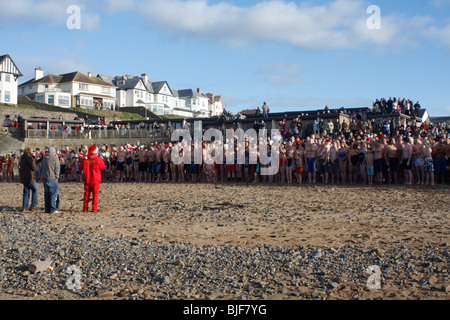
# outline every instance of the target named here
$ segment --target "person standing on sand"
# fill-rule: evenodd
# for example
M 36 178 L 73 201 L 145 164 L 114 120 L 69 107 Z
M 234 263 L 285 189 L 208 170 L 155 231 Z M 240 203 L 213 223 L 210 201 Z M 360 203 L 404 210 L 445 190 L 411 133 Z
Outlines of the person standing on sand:
M 41 175 L 44 187 L 44 191 L 45 213 L 59 213 L 59 196 L 60 186 L 58 181 L 60 173 L 60 163 L 58 158 L 56 155 L 56 150 L 54 147 L 50 147 L 47 152 L 44 156 L 42 160 L 41 169 Z
M 379 184 L 383 183 L 383 156 L 384 150 L 383 146 L 379 141 L 375 141 L 374 148 L 374 170 L 377 182 Z
M 434 165 L 432 155 L 432 148 L 431 143 L 428 139 L 426 140 L 425 140 L 423 153 L 424 163 L 425 181 L 425 185 L 434 185 Z
M 84 201 L 83 212 L 87 212 L 88 210 L 91 192 L 93 194 L 92 205 L 92 212 L 98 212 L 98 197 L 100 188 L 101 178 L 101 171 L 106 169 L 105 163 L 102 158 L 98 156 L 98 149 L 95 145 L 91 145 L 89 148 L 88 154 L 82 163 L 83 178 L 84 184 Z
M 403 140 L 405 145 L 404 145 L 402 157 L 402 162 L 404 166 L 405 178 L 405 184 L 410 185 L 412 184 L 412 161 L 411 163 L 412 155 L 412 151 L 413 153 L 412 147 L 413 139 L 409 137 L 404 137 Z
M 37 187 L 35 173 L 36 175 L 36 166 L 34 157 L 32 149 L 29 147 L 25 149 L 24 154 L 20 158 L 19 167 L 19 171 L 20 181 L 23 185 L 23 194 L 22 211 L 28 209 L 30 190 L 31 192 L 31 197 L 32 201 L 29 210 L 32 211 L 36 208 L 38 201 L 38 191 Z

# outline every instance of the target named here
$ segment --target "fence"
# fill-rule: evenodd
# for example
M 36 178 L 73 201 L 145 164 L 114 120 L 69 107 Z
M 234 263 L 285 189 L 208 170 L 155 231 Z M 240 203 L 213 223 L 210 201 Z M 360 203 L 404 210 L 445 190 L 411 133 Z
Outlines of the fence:
M 67 130 L 65 131 L 59 130 L 58 130 L 27 129 L 27 138 L 34 139 L 83 139 L 87 140 L 94 139 L 128 139 L 132 140 L 139 139 L 160 139 L 169 137 L 169 131 L 165 130 L 158 130 L 148 131 L 144 129 L 109 130 L 88 130 L 84 131 L 72 130 Z

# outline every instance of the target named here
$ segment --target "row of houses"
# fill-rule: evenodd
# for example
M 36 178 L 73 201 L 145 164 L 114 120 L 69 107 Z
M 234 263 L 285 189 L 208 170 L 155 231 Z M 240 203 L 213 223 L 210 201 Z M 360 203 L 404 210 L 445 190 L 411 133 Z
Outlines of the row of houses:
M 180 90 L 172 89 L 167 81 L 150 81 L 148 75 L 144 73 L 139 76 L 110 76 L 99 74 L 95 77 L 90 73 L 73 72 L 59 75 L 49 74 L 44 76 L 44 71 L 41 67 L 35 68 L 34 78 L 18 85 L 18 78 L 24 76 L 9 55 L 0 56 L 0 103 L 6 103 L 17 104 L 18 96 L 26 96 L 33 100 L 47 104 L 67 108 L 76 107 L 84 109 L 121 110 L 132 107 L 143 107 L 157 115 L 176 115 L 184 117 L 212 117 L 220 115 L 224 110 L 224 103 L 221 96 L 210 93 L 205 94 L 199 89 L 186 89 Z

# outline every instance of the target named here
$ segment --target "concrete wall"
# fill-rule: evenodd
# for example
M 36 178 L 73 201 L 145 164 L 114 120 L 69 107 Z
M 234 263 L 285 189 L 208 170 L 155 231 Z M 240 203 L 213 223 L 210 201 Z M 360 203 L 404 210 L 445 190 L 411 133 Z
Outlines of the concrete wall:
M 85 145 L 89 146 L 93 144 L 100 146 L 106 144 L 111 146 L 115 145 L 116 146 L 125 145 L 128 143 L 132 144 L 136 144 L 137 141 L 131 141 L 128 139 L 63 139 L 37 139 L 25 138 L 23 146 L 27 147 L 44 149 L 45 146 L 52 147 L 50 146 L 60 149 L 64 149 L 67 144 L 70 149 L 78 150 L 81 146 Z M 170 142 L 170 138 L 161 138 L 159 139 L 139 139 L 140 144 L 147 146 L 152 142 L 163 142 L 165 143 Z

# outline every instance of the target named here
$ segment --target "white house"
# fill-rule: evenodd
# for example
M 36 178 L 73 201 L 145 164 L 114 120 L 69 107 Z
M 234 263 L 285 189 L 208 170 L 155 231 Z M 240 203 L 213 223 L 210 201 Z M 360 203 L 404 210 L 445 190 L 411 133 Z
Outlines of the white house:
M 36 101 L 65 108 L 76 107 L 92 109 L 112 109 L 116 102 L 116 87 L 112 84 L 97 77 L 92 77 L 92 74 L 85 75 L 79 72 L 75 72 L 59 75 L 51 75 L 44 76 L 44 71 L 40 68 L 35 68 L 35 78 L 19 85 L 19 96 L 27 96 Z
M 0 103 L 14 104 L 18 104 L 18 78 L 23 76 L 17 66 L 8 54 L 0 56 Z
M 215 96 L 211 94 L 208 96 L 201 93 L 200 88 L 196 91 L 191 89 L 177 90 L 170 87 L 167 81 L 161 81 L 153 82 L 149 80 L 148 75 L 144 73 L 140 77 L 128 75 L 111 77 L 106 75 L 97 75 L 98 78 L 111 84 L 116 86 L 116 99 L 118 108 L 137 107 L 145 107 L 150 111 L 158 115 L 178 115 L 184 117 L 208 117 L 221 114 L 223 111 L 223 104 L 221 96 Z
M 209 107 L 208 111 L 209 111 L 211 117 L 218 116 L 220 116 L 224 111 L 224 105 L 223 101 L 222 96 L 217 96 L 211 93 L 207 93 L 206 96 L 208 97 L 209 101 Z

